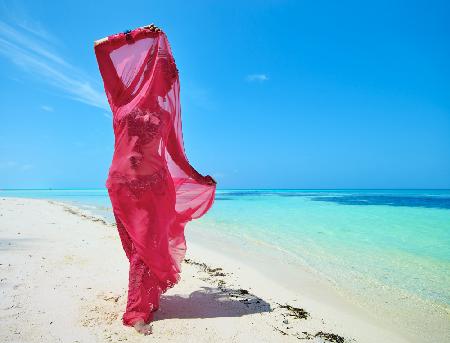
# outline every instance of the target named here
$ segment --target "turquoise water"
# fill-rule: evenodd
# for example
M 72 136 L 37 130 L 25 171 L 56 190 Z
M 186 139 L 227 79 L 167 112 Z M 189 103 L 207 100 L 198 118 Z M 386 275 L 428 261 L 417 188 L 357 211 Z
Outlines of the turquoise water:
M 215 203 L 209 212 L 197 221 L 200 227 L 207 227 L 208 233 L 233 236 L 241 241 L 257 243 L 265 249 L 278 249 L 326 275 L 338 285 L 356 294 L 361 293 L 379 292 L 383 289 L 395 290 L 399 296 L 412 297 L 424 302 L 437 305 L 449 312 L 450 306 L 450 190 L 234 190 L 217 190 Z M 110 202 L 106 190 L 2 190 L 0 196 L 44 198 L 70 202 L 103 214 L 111 220 Z

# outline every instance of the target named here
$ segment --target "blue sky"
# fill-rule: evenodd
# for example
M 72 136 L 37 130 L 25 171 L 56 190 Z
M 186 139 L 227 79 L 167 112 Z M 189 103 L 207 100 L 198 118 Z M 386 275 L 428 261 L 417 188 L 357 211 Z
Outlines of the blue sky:
M 186 152 L 191 163 L 200 173 L 213 175 L 221 188 L 450 188 L 450 84 L 449 3 L 444 1 L 235 1 L 78 1 L 74 2 L 40 1 L 0 1 L 0 75 L 1 79 L 0 126 L 0 188 L 100 188 L 104 186 L 113 151 L 112 123 L 93 49 L 93 40 L 153 22 L 162 28 L 168 36 L 180 74 L 183 129 Z

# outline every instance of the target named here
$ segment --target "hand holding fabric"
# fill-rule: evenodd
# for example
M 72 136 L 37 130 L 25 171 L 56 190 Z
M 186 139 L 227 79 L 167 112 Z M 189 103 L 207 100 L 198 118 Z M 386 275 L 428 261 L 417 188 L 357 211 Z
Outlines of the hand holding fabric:
M 204 179 L 206 180 L 206 184 L 210 185 L 217 184 L 216 180 L 211 176 L 210 175 L 206 175 Z

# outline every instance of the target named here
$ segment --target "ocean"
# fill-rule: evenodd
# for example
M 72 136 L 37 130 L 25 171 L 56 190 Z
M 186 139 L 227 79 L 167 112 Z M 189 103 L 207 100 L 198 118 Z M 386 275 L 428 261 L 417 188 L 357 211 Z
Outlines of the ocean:
M 412 326 L 418 321 L 449 318 L 450 310 L 450 190 L 312 190 L 256 189 L 217 189 L 215 202 L 207 214 L 201 218 L 189 223 L 186 228 L 187 246 L 191 238 L 218 249 L 240 251 L 242 260 L 252 252 L 254 259 L 259 260 L 262 272 L 270 274 L 270 270 L 264 270 L 264 258 L 276 258 L 290 268 L 292 275 L 285 275 L 283 282 L 295 284 L 295 266 L 305 267 L 325 278 L 342 294 L 351 298 L 363 308 L 368 309 L 379 316 L 386 314 L 399 322 L 407 320 Z M 104 216 L 108 221 L 113 221 L 109 198 L 105 189 L 67 189 L 63 190 L 0 190 L 0 196 L 46 198 L 70 203 Z

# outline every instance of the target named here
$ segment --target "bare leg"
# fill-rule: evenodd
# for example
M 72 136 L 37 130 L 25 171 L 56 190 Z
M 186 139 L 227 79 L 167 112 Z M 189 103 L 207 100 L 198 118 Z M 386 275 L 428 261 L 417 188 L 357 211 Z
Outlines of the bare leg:
M 146 335 L 152 333 L 152 327 L 149 323 L 153 320 L 154 313 L 159 307 L 161 293 L 161 289 L 158 279 L 140 257 L 126 227 L 126 218 L 120 218 L 114 210 L 118 230 L 122 245 L 130 264 L 128 288 L 128 297 L 126 310 L 122 317 L 122 321 L 124 325 L 134 327 L 138 332 Z M 124 191 L 129 191 L 125 187 Z M 116 204 L 118 208 L 120 204 Z
M 126 230 L 124 225 L 117 214 L 113 211 L 116 222 L 116 224 L 119 235 L 123 248 L 128 259 L 129 260 L 131 259 L 132 253 L 132 241 L 129 235 Z
M 130 262 L 129 281 L 128 298 L 126 311 L 122 317 L 123 323 L 128 326 L 132 326 L 140 333 L 147 334 L 151 334 L 151 325 L 150 323 L 153 319 L 153 312 L 159 305 L 159 298 L 161 293 L 159 288 L 158 281 L 146 265 L 140 258 L 137 253 L 133 244 L 132 249 Z

